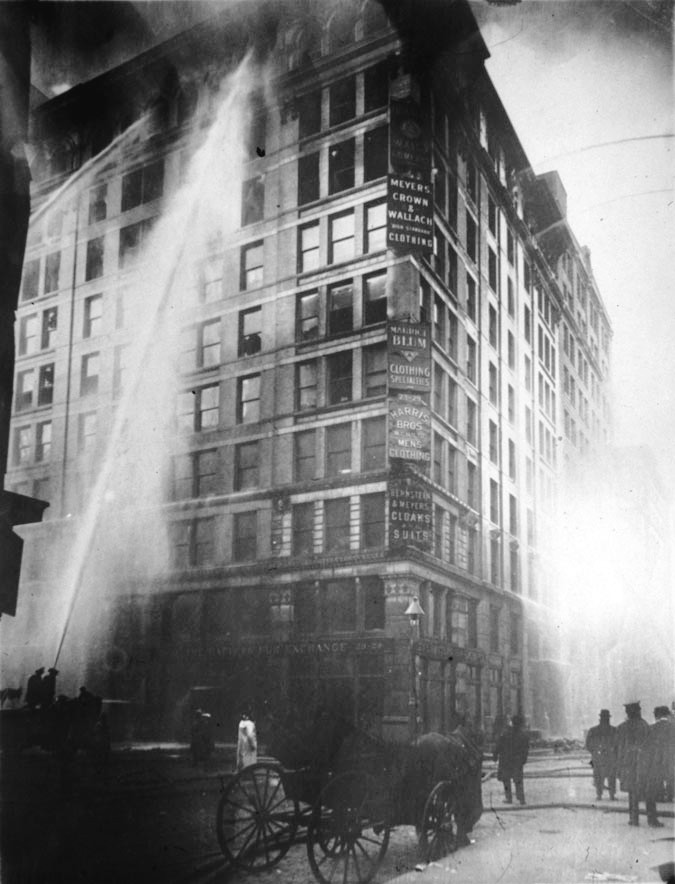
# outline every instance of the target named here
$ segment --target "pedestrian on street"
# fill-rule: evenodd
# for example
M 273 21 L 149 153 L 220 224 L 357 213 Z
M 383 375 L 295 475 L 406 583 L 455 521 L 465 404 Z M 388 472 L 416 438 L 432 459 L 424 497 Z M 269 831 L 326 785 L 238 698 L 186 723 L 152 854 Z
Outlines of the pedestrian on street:
M 245 712 L 239 722 L 236 761 L 236 769 L 239 771 L 248 766 L 257 763 L 257 741 L 256 728 L 254 722 L 250 719 L 249 714 Z
M 43 709 L 49 708 L 54 702 L 56 694 L 56 676 L 60 673 L 56 668 L 52 667 L 48 669 L 47 674 L 42 677 L 41 684 L 41 704 Z
M 599 724 L 589 729 L 586 739 L 586 749 L 591 752 L 591 763 L 593 767 L 593 777 L 597 800 L 602 799 L 604 784 L 606 779 L 610 800 L 616 800 L 615 794 L 616 788 L 616 728 L 610 725 L 610 712 L 606 709 L 601 709 L 599 719 Z
M 659 706 L 654 709 L 655 723 L 649 727 L 649 735 L 645 744 L 644 763 L 645 793 L 657 801 L 673 801 L 673 779 L 675 760 L 675 726 L 667 706 Z
M 529 746 L 529 737 L 523 728 L 524 721 L 521 715 L 514 715 L 510 726 L 505 729 L 497 741 L 493 755 L 494 760 L 498 762 L 497 779 L 503 782 L 505 794 L 505 803 L 513 804 L 512 791 L 512 780 L 515 785 L 516 797 L 521 805 L 525 804 L 523 780 L 523 768 L 528 758 Z
M 25 699 L 26 705 L 33 709 L 40 705 L 42 701 L 42 676 L 45 670 L 44 667 L 40 667 L 28 678 Z
M 642 758 L 649 732 L 649 725 L 642 719 L 640 701 L 635 701 L 623 705 L 626 711 L 626 720 L 619 725 L 616 732 L 617 746 L 617 765 L 621 790 L 628 793 L 629 815 L 629 826 L 639 826 L 639 801 L 645 799 L 648 823 L 651 826 L 659 825 L 656 815 L 656 807 L 654 797 L 646 794 L 644 775 L 644 762 Z

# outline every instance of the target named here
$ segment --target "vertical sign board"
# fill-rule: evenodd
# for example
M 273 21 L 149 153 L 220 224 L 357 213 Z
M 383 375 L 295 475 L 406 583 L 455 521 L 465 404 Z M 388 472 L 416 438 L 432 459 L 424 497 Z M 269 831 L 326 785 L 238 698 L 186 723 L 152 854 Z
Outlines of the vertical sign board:
M 431 146 L 424 122 L 421 109 L 417 103 L 411 99 L 398 100 L 390 99 L 390 166 L 394 172 L 413 177 L 420 175 L 430 176 L 431 162 Z
M 416 470 L 428 474 L 431 461 L 431 418 L 429 400 L 431 389 L 431 348 L 429 324 L 404 321 L 391 321 L 388 326 L 388 412 L 388 452 L 390 463 L 399 470 L 390 478 L 388 487 L 389 509 L 389 548 L 401 550 L 411 547 L 429 551 L 433 544 L 433 508 L 431 491 L 421 477 L 407 467 L 414 466 Z

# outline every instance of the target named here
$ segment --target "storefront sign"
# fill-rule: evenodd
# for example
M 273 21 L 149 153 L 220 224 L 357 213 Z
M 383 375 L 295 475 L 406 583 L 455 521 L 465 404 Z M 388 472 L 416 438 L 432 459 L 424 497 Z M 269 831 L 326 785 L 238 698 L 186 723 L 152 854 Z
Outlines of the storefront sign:
M 403 461 L 410 463 L 427 472 L 431 462 L 431 416 L 429 404 L 420 395 L 400 393 L 389 398 L 389 415 L 388 452 L 390 461 Z
M 410 99 L 397 100 L 393 98 L 390 102 L 390 166 L 396 172 L 410 174 L 418 171 L 428 176 L 430 171 L 431 163 L 431 151 L 430 140 L 427 134 L 421 109 L 416 102 Z
M 433 544 L 433 505 L 431 491 L 420 478 L 412 475 L 391 478 L 388 486 L 389 508 L 389 544 L 391 549 L 403 549 L 411 547 L 430 552 Z
M 391 321 L 388 326 L 388 389 L 419 393 L 429 393 L 431 389 L 431 345 L 429 324 L 400 321 Z
M 431 182 L 429 175 L 424 175 L 418 180 L 409 176 L 389 175 L 387 193 L 387 247 L 404 253 L 433 252 L 433 207 Z
M 251 657 L 260 658 L 275 657 L 320 656 L 354 654 L 377 654 L 392 650 L 392 640 L 380 639 L 343 639 L 335 640 L 327 639 L 322 641 L 280 642 L 243 642 L 239 644 L 204 646 L 194 646 L 186 649 L 186 657 L 233 658 Z

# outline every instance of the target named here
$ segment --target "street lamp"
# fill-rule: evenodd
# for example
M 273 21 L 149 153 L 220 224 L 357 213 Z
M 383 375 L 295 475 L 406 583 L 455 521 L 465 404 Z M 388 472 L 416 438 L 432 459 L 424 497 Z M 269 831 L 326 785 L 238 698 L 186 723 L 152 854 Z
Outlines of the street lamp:
M 409 707 L 409 731 L 411 744 L 416 738 L 417 732 L 418 700 L 415 643 L 419 635 L 419 627 L 420 617 L 424 615 L 424 612 L 418 601 L 418 597 L 414 597 L 405 611 L 405 615 L 409 617 L 410 623 L 410 682 Z

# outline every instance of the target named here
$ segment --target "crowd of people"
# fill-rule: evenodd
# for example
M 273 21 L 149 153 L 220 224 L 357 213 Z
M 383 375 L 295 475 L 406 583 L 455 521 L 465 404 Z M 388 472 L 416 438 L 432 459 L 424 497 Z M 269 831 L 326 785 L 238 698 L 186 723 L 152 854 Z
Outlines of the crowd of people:
M 661 827 L 657 812 L 657 801 L 673 801 L 675 764 L 675 722 L 667 705 L 654 707 L 654 723 L 650 725 L 643 719 L 639 701 L 625 704 L 626 720 L 616 727 L 610 724 L 611 713 L 606 708 L 600 711 L 599 725 L 589 729 L 586 739 L 586 747 L 590 753 L 597 799 L 602 799 L 604 788 L 608 791 L 610 800 L 616 800 L 617 780 L 621 791 L 628 793 L 629 811 L 629 825 L 639 826 L 639 803 L 645 801 L 648 826 Z

